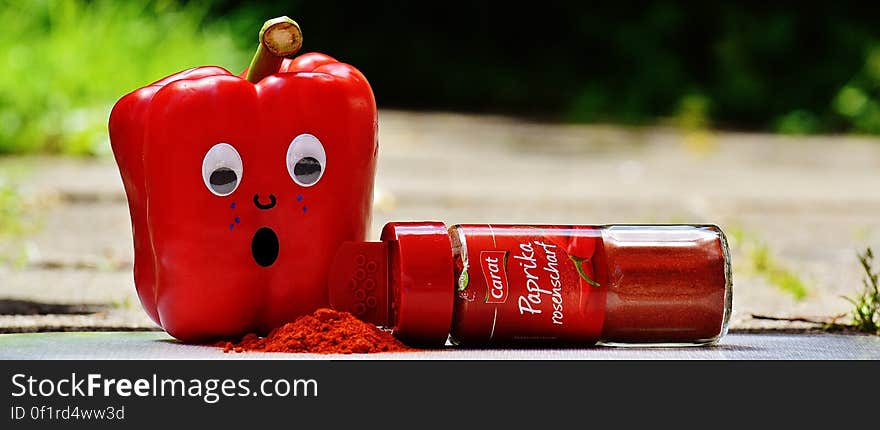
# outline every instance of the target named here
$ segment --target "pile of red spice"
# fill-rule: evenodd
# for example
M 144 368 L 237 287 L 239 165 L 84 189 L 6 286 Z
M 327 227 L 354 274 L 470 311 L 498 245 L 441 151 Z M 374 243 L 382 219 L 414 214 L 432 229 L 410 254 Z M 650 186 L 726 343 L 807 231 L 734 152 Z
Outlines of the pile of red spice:
M 347 312 L 341 312 L 330 309 L 323 308 L 316 310 L 313 314 L 301 317 L 293 322 L 272 330 L 265 338 L 253 333 L 246 335 L 237 343 L 225 341 L 213 344 L 223 348 L 224 352 L 243 352 L 247 351 L 268 352 L 338 354 L 392 352 L 413 351 L 391 335 L 372 324 L 364 322 Z

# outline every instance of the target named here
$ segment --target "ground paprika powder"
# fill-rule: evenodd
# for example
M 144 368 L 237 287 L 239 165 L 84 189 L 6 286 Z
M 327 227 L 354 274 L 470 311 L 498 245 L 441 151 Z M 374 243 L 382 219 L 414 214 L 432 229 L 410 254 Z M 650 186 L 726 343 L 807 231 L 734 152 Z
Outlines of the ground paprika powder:
M 245 336 L 237 343 L 225 341 L 216 343 L 215 346 L 222 347 L 225 352 L 244 352 L 248 351 L 298 353 L 341 354 L 412 351 L 389 333 L 380 329 L 375 324 L 363 322 L 349 313 L 323 308 L 292 322 L 274 329 L 265 338 L 252 333 Z
M 521 226 L 515 225 L 457 225 L 449 228 L 438 222 L 387 223 L 378 242 L 345 242 L 336 254 L 328 285 L 332 308 L 350 311 L 363 320 L 391 328 L 396 336 L 408 344 L 443 345 L 449 338 L 455 345 L 486 346 L 510 344 L 630 344 L 705 345 L 717 342 L 726 332 L 732 304 L 732 286 L 729 255 L 725 237 L 716 225 Z

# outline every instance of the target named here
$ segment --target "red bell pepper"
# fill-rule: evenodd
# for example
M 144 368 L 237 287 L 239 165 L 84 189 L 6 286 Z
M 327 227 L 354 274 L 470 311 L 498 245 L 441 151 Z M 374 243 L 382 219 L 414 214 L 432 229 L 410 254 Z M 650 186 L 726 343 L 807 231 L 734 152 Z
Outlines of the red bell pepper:
M 300 48 L 299 27 L 288 18 L 269 21 L 262 31 L 260 48 L 249 70 L 238 77 L 219 67 L 199 67 L 177 73 L 122 97 L 113 108 L 109 125 L 112 148 L 125 186 L 133 228 L 135 256 L 134 278 L 140 301 L 152 319 L 174 337 L 187 341 L 200 341 L 252 332 L 264 332 L 328 304 L 326 278 L 335 250 L 343 241 L 364 240 L 369 223 L 377 149 L 377 112 L 373 93 L 365 77 L 354 67 L 317 52 L 283 60 Z

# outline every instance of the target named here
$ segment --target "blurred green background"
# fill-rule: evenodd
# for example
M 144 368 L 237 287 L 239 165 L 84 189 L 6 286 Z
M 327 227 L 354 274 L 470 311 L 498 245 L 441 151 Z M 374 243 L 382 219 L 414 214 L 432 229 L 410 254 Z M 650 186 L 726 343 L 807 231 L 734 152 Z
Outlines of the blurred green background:
M 358 66 L 371 80 L 380 107 L 512 114 L 549 121 L 679 125 L 792 133 L 880 133 L 880 9 L 869 3 L 850 2 L 751 6 L 729 1 L 695 3 L 657 2 L 634 8 L 615 4 L 585 6 L 579 2 L 542 2 L 514 11 L 506 2 L 458 3 L 274 1 L 255 5 L 236 0 L 192 2 L 166 1 L 0 0 L 0 153 L 46 152 L 72 154 L 107 153 L 106 120 L 113 103 L 126 92 L 182 69 L 213 63 L 238 72 L 248 63 L 260 25 L 266 18 L 286 13 L 303 25 L 306 51 L 321 51 Z

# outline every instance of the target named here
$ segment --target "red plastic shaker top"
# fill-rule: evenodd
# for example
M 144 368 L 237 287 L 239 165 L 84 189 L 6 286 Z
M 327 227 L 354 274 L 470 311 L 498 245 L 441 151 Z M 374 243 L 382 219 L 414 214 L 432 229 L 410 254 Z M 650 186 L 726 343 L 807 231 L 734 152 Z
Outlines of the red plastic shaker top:
M 447 339 L 452 320 L 455 282 L 450 241 L 446 225 L 439 222 L 401 222 L 387 224 L 382 231 L 381 242 L 346 242 L 337 252 L 329 277 L 329 298 L 332 308 L 350 311 L 364 321 L 391 328 L 397 337 L 409 344 L 442 345 Z

